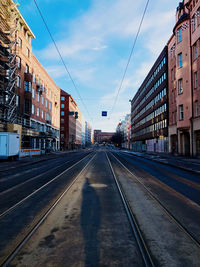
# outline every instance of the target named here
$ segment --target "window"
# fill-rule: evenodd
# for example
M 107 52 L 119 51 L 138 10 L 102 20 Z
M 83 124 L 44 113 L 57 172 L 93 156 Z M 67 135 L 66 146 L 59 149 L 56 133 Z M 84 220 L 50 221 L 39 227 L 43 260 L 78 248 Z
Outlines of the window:
M 35 83 L 36 79 L 35 78 L 35 74 L 33 72 L 33 83 Z
M 19 97 L 20 96 L 16 95 L 16 105 L 18 108 L 19 104 Z
M 61 108 L 64 108 L 66 106 L 63 104 L 61 104 Z
M 183 86 L 183 81 L 184 80 L 180 79 L 178 81 L 178 90 L 179 94 L 182 94 L 183 92 L 183 88 L 182 84 Z
M 17 68 L 20 69 L 21 69 L 21 58 L 17 56 L 16 60 L 17 64 Z
M 177 41 L 178 43 L 182 41 L 182 27 L 180 27 L 177 31 Z
M 193 16 L 191 20 L 192 30 L 193 31 L 197 30 L 196 29 L 196 23 L 195 16 Z
M 32 114 L 35 114 L 35 107 L 32 103 Z
M 30 51 L 29 48 L 26 48 L 26 55 L 29 59 L 30 55 Z
M 32 90 L 32 98 L 35 99 L 35 91 L 33 87 Z
M 198 27 L 200 24 L 200 7 L 197 12 Z
M 44 105 L 44 97 L 42 95 L 42 105 Z
M 64 111 L 61 111 L 61 116 L 64 116 Z
M 44 118 L 44 111 L 42 109 L 41 116 L 43 120 Z
M 20 76 L 17 76 L 17 87 L 20 88 L 21 88 L 21 80 Z
M 198 101 L 195 101 L 195 115 L 196 117 L 199 116 L 199 105 Z
M 20 38 L 18 38 L 18 45 L 21 49 L 22 47 L 22 39 Z
M 40 96 L 38 92 L 37 97 L 37 101 L 40 102 Z
M 178 67 L 181 68 L 183 64 L 182 61 L 182 53 L 181 53 L 179 54 L 178 55 Z
M 65 101 L 65 97 L 63 96 L 61 96 L 61 101 Z
M 194 75 L 194 88 L 196 89 L 198 86 L 198 79 L 197 72 L 195 72 Z
M 26 63 L 25 72 L 25 73 L 29 73 L 29 67 Z
M 179 120 L 183 120 L 184 116 L 183 109 L 183 105 L 179 105 Z
M 48 108 L 48 100 L 46 100 L 46 108 Z
M 198 54 L 197 43 L 195 43 L 193 47 L 194 60 L 196 60 L 198 56 Z
M 64 131 L 64 126 L 61 126 L 60 130 L 61 128 L 61 131 Z
M 49 110 L 51 110 L 52 106 L 51 101 L 49 104 Z
M 25 92 L 29 92 L 29 83 L 30 82 L 26 81 L 25 80 L 24 85 Z
M 40 110 L 41 109 L 37 108 L 37 114 L 38 118 L 40 115 Z
M 64 123 L 64 119 L 62 117 L 61 119 L 61 123 Z

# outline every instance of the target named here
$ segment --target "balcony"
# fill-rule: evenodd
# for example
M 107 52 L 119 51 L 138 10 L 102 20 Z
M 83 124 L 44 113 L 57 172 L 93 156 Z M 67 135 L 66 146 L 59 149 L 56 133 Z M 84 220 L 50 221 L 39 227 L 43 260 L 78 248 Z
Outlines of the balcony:
M 52 125 L 51 124 L 51 120 L 46 120 L 46 124 Z
M 41 94 L 45 91 L 45 89 L 43 85 L 39 83 L 37 83 L 36 87 L 36 91 Z
M 33 77 L 32 74 L 28 73 L 24 73 L 24 80 L 28 82 L 31 82 L 31 84 L 33 79 L 31 78 Z

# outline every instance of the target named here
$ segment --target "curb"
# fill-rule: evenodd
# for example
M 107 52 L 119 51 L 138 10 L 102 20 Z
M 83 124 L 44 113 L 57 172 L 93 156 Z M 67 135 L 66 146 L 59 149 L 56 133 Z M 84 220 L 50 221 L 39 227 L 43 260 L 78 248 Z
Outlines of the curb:
M 145 156 L 139 155 L 134 154 L 130 152 L 127 152 L 128 154 L 133 155 L 137 157 L 139 157 L 153 161 L 160 163 L 164 165 L 166 165 L 174 167 L 178 169 L 185 170 L 183 171 L 191 172 L 191 173 L 200 175 L 200 171 L 196 171 L 191 169 L 185 168 L 171 163 L 167 163 L 156 159 L 149 158 Z

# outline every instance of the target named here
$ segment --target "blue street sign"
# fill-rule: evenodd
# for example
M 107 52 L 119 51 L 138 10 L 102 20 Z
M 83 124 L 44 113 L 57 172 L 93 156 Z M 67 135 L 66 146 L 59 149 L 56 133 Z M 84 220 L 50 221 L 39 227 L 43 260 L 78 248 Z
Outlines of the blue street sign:
M 102 116 L 107 116 L 107 111 L 102 111 Z

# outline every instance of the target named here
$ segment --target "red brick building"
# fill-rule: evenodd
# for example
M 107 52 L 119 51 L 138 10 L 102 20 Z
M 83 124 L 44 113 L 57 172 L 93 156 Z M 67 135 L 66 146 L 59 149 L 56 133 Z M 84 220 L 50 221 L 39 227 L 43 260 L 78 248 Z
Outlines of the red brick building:
M 200 77 L 200 1 L 190 1 L 186 0 L 181 2 L 177 8 L 176 15 L 176 24 L 173 30 L 173 34 L 168 43 L 168 60 L 169 82 L 169 152 L 185 155 L 200 155 Z
M 3 112 L 0 112 L 0 130 L 3 131 L 17 132 L 20 134 L 21 146 L 23 148 L 51 149 L 55 150 L 59 149 L 60 111 L 60 89 L 51 78 L 32 52 L 32 47 L 31 42 L 35 37 L 30 28 L 19 11 L 16 4 L 14 4 L 12 0 L 1 2 L 1 12 L 4 16 L 1 15 L 0 35 L 2 40 L 3 35 L 2 32 L 5 31 L 7 36 L 8 30 L 2 28 L 2 25 L 6 25 L 9 19 L 9 10 L 13 10 L 14 17 L 13 19 L 15 28 L 11 28 L 10 32 L 14 32 L 14 39 L 12 39 L 11 45 L 16 44 L 14 51 L 13 50 L 14 56 L 12 62 L 14 65 L 11 72 L 14 74 L 9 78 L 4 74 L 7 77 L 3 79 L 1 71 L 0 75 L 0 104 Z M 13 80 L 13 84 L 10 88 L 10 93 L 7 92 L 7 83 L 9 83 Z M 6 45 L 0 42 L 0 51 L 6 49 Z M 0 61 L 1 69 L 6 64 L 2 62 L 3 57 L 0 57 Z M 11 96 L 12 92 L 12 96 L 8 106 L 7 96 Z M 7 49 L 7 53 L 12 49 Z
M 60 112 L 60 149 L 63 150 L 71 149 L 75 148 L 77 142 L 76 133 L 76 121 L 78 118 L 78 108 L 76 103 L 72 97 L 72 96 L 65 92 L 66 91 L 61 90 Z

